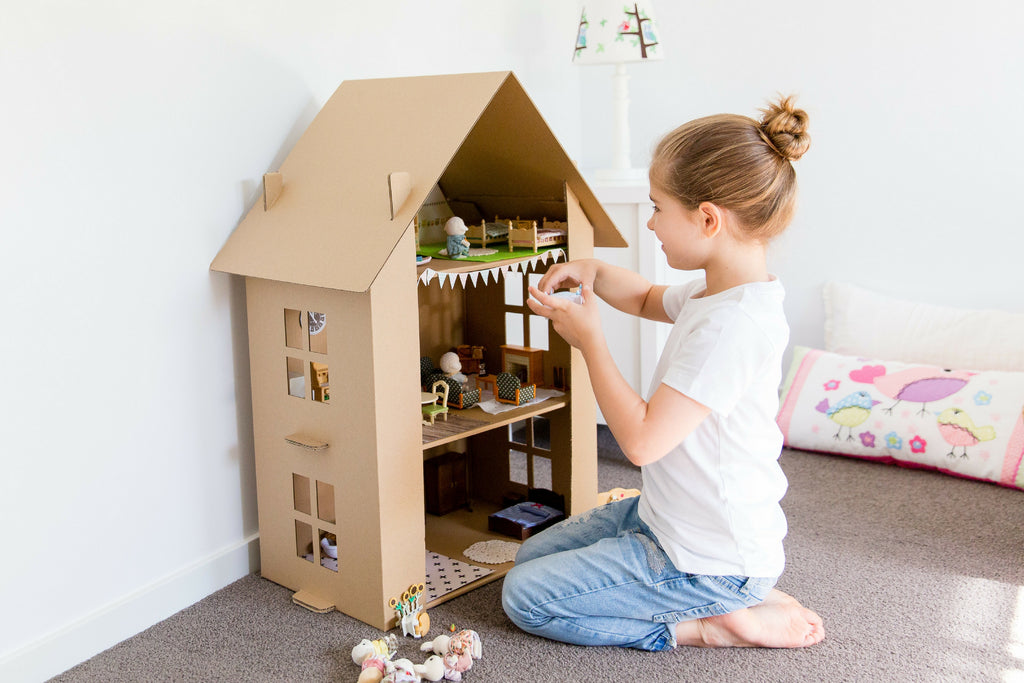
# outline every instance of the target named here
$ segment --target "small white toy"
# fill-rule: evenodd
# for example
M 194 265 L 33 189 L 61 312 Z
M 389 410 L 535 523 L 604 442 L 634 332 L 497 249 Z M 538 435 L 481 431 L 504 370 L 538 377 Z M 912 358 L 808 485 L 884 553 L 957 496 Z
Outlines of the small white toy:
M 420 638 L 428 632 L 430 627 L 430 618 L 420 601 L 425 591 L 425 585 L 421 583 L 412 585 L 404 592 L 400 598 L 392 598 L 389 603 L 390 607 L 395 610 L 403 630 L 403 635 Z
M 443 679 L 457 683 L 462 680 L 462 674 L 472 667 L 473 661 L 482 658 L 482 643 L 478 634 L 474 630 L 465 629 L 450 636 L 444 635 L 439 636 L 421 645 L 421 651 L 431 651 L 442 658 L 444 669 Z
M 461 360 L 456 352 L 447 352 L 441 356 L 439 363 L 441 371 L 447 376 L 453 378 L 461 384 L 465 384 L 468 379 L 465 374 L 461 373 L 462 367 Z
M 415 671 L 413 662 L 405 658 L 401 658 L 389 663 L 387 675 L 383 679 L 382 683 L 420 683 L 421 679 L 420 675 Z
M 425 660 L 424 664 L 414 666 L 415 672 L 424 680 L 435 682 L 442 680 L 444 676 L 445 670 L 444 663 L 441 657 L 437 655 L 432 655 Z
M 451 258 L 465 258 L 469 253 L 470 243 L 464 236 L 468 229 L 462 218 L 455 216 L 446 221 L 445 230 L 447 237 L 445 250 L 440 253 Z
M 328 538 L 324 536 L 321 540 L 320 544 L 324 554 L 333 559 L 337 559 L 337 545 L 331 544 Z
M 390 661 L 397 651 L 397 637 L 393 634 L 389 634 L 383 638 L 375 640 L 363 639 L 352 649 L 351 656 L 353 662 L 361 667 L 361 672 L 357 683 L 380 683 L 387 672 Z

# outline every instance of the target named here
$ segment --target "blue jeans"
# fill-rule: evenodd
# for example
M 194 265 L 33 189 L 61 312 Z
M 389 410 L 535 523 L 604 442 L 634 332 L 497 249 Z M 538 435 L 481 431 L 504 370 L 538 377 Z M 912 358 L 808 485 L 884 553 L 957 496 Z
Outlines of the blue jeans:
M 602 506 L 566 520 L 525 541 L 517 554 L 515 567 L 505 576 L 502 596 L 503 608 L 510 619 L 525 632 L 572 644 L 618 646 L 657 651 L 675 648 L 675 627 L 678 622 L 727 613 L 758 604 L 766 598 L 777 579 L 698 575 L 678 571 L 637 513 L 637 496 Z

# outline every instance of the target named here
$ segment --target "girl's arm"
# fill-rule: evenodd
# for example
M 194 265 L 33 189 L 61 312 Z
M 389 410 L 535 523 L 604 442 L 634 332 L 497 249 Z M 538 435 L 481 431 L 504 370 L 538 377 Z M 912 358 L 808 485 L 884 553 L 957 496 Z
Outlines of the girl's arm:
M 552 266 L 538 284 L 538 289 L 548 294 L 560 288 L 570 288 L 579 285 L 590 286 L 599 297 L 615 308 L 625 313 L 660 322 L 672 322 L 666 314 L 661 300 L 666 286 L 654 285 L 637 273 L 596 259 L 582 259 Z
M 710 409 L 665 385 L 659 386 L 649 402 L 644 401 L 629 385 L 619 371 L 609 351 L 600 323 L 596 300 L 589 285 L 583 284 L 583 305 L 549 296 L 535 288 L 530 289 L 533 298 L 527 302 L 532 311 L 551 320 L 556 331 L 571 345 L 580 349 L 584 357 L 597 401 L 613 435 L 627 457 L 633 464 L 644 465 L 658 460 L 686 438 L 709 413 Z

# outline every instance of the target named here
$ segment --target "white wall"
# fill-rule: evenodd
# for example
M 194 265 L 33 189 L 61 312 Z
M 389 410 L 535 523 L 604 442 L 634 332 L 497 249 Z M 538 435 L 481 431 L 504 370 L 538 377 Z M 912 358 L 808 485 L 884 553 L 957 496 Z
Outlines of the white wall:
M 330 0 L 79 3 L 6 3 L 0 28 L 2 166 L 0 187 L 2 352 L 8 370 L 0 386 L 0 606 L 0 680 L 43 679 L 134 633 L 247 572 L 256 526 L 243 293 L 238 281 L 208 271 L 208 264 L 257 194 L 261 174 L 275 169 L 339 81 L 350 78 L 514 69 L 567 149 L 586 169 L 602 165 L 611 69 L 570 66 L 575 3 L 517 0 L 421 2 L 386 0 L 367 10 Z M 821 344 L 821 283 L 831 277 L 929 301 L 1021 311 L 1019 260 L 1024 239 L 1013 198 L 1024 184 L 1021 170 L 1024 63 L 1018 37 L 1024 34 L 1023 11 L 1011 2 L 935 3 L 878 0 L 855 6 L 797 0 L 767 5 L 746 0 L 738 3 L 660 3 L 668 61 L 632 68 L 634 160 L 644 160 L 655 138 L 687 118 L 720 111 L 753 113 L 771 93 L 796 91 L 810 114 L 814 146 L 798 167 L 803 189 L 802 212 L 772 258 L 789 291 L 788 305 L 796 343 Z
M 810 117 L 811 149 L 796 167 L 801 186 L 801 209 L 791 229 L 773 245 L 772 266 L 787 288 L 787 307 L 794 344 L 823 345 L 821 284 L 833 278 L 889 294 L 951 306 L 1023 311 L 1021 257 L 1024 252 L 1024 219 L 1015 202 L 1024 189 L 1024 4 L 1010 0 L 980 0 L 971 3 L 912 0 L 873 0 L 854 4 L 796 0 L 762 4 L 750 0 L 737 3 L 657 3 L 666 61 L 629 66 L 633 164 L 645 166 L 656 138 L 690 118 L 721 112 L 753 115 L 775 92 L 796 93 Z M 611 96 L 611 66 L 581 68 L 583 164 L 586 169 L 610 164 L 610 115 L 601 109 Z
M 0 347 L 7 369 L 0 386 L 0 549 L 0 680 L 40 680 L 71 666 L 245 574 L 257 529 L 243 286 L 233 278 L 208 271 L 209 264 L 255 197 L 263 172 L 275 169 L 340 81 L 352 78 L 513 69 L 561 137 L 578 142 L 579 96 L 570 55 L 575 7 L 550 8 L 541 0 L 344 3 L 333 1 L 123 2 L 4 3 L 0 28 L 0 128 L 2 139 L 0 311 L 4 321 Z

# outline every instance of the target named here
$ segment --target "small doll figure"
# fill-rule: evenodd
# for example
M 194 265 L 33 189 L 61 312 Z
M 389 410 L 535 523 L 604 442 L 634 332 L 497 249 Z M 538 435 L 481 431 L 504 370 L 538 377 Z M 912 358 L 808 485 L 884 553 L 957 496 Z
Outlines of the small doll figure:
M 447 235 L 446 248 L 445 252 L 448 257 L 453 258 L 465 258 L 469 253 L 470 242 L 463 237 L 468 229 L 463 220 L 457 216 L 451 218 L 446 222 L 445 231 Z

